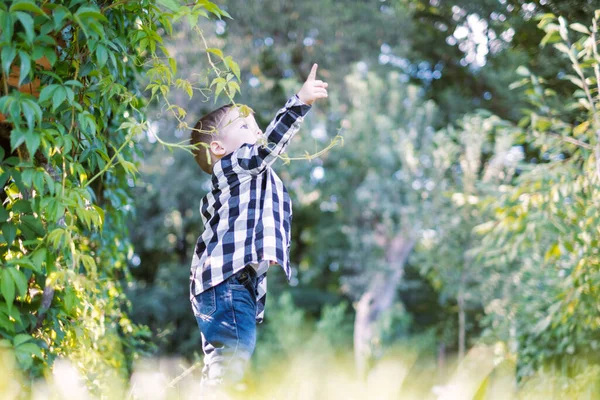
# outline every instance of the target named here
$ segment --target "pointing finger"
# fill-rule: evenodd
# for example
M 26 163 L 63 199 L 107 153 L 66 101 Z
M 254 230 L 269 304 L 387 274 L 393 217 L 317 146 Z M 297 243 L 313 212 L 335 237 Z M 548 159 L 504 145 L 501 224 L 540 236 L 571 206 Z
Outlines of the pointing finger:
M 316 74 L 318 65 L 315 62 L 315 65 L 314 63 L 307 79 L 308 80 L 315 80 L 316 78 Z

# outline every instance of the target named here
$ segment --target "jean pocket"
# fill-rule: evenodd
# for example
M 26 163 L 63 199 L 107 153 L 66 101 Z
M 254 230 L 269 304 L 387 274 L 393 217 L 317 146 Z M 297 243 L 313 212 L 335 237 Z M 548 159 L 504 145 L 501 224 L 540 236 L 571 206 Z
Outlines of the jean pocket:
M 245 290 L 251 293 L 254 298 L 256 296 L 255 292 L 256 280 L 257 280 L 255 271 L 249 269 L 252 267 L 247 267 L 230 277 L 228 281 L 230 288 L 236 290 Z
M 215 313 L 216 309 L 216 301 L 215 288 L 211 286 L 211 288 L 201 293 L 195 297 L 194 312 L 195 315 L 200 317 L 203 316 L 210 316 Z

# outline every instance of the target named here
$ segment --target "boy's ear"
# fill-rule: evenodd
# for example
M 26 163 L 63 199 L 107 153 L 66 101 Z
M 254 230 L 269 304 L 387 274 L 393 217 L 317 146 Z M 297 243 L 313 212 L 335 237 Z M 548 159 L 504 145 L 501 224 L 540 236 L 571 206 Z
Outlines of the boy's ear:
M 220 141 L 213 140 L 210 144 L 210 149 L 213 154 L 219 157 L 222 157 L 225 153 L 225 149 Z

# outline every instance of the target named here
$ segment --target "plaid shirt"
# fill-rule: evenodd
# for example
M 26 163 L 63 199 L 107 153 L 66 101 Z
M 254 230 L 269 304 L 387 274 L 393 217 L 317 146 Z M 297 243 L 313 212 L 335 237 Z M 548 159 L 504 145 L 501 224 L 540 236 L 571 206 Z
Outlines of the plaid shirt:
M 273 261 L 282 266 L 288 280 L 292 277 L 289 259 L 290 231 L 292 216 L 292 207 L 289 195 L 282 182 L 270 166 L 285 150 L 294 134 L 298 131 L 303 118 L 312 107 L 302 103 L 295 94 L 276 115 L 265 131 L 267 146 L 246 144 L 214 163 L 212 177 L 212 190 L 201 200 L 200 207 L 204 230 L 197 242 L 191 266 L 190 285 L 191 298 L 220 283 L 250 264 L 257 264 L 263 261 Z M 258 276 L 256 321 L 263 322 L 267 283 L 266 272 Z

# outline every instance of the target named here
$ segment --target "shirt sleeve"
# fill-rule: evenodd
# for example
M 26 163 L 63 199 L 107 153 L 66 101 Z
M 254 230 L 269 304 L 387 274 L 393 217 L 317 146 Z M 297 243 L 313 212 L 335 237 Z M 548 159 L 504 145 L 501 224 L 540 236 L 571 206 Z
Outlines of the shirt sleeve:
M 284 153 L 292 137 L 299 129 L 302 121 L 312 106 L 303 103 L 296 94 L 286 102 L 285 106 L 278 111 L 275 117 L 268 126 L 265 132 L 265 136 L 267 140 L 267 145 L 253 144 L 245 144 L 234 152 L 233 157 L 240 168 L 253 174 L 259 174 L 276 160 L 278 156 Z

